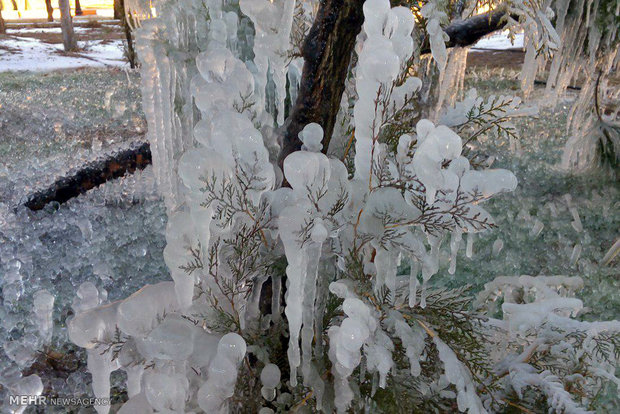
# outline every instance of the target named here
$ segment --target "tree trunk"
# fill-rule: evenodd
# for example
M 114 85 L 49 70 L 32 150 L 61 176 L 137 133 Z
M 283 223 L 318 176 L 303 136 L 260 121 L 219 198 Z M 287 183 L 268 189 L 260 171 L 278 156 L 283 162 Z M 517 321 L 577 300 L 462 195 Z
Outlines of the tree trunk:
M 120 15 L 119 18 L 124 31 L 125 36 L 126 40 L 126 56 L 132 69 L 136 68 L 137 62 L 137 55 L 134 46 L 134 41 L 132 33 L 131 26 L 128 21 L 128 19 L 134 19 L 131 15 L 125 12 L 124 4 L 124 0 L 115 0 L 115 17 L 116 15 L 116 7 L 118 6 Z
M 81 8 L 80 2 L 79 0 L 75 0 L 75 14 L 76 16 L 80 16 L 83 15 L 83 12 Z
M 316 122 L 324 129 L 323 150 L 327 151 L 338 113 L 356 37 L 360 32 L 364 19 L 362 6 L 365 0 L 326 0 L 321 2 L 313 25 L 307 36 L 302 49 L 302 54 L 305 60 L 297 100 L 288 121 L 282 144 L 282 149 L 279 155 L 278 163 L 281 167 L 286 156 L 301 148 L 301 142 L 297 136 L 306 124 Z
M 6 29 L 5 22 L 2 16 L 2 10 L 3 6 L 2 4 L 2 0 L 0 0 L 0 34 L 4 34 L 6 33 Z
M 51 2 L 51 0 L 45 0 L 47 13 L 47 18 L 48 22 L 53 22 L 53 8 Z
M 77 43 L 75 38 L 75 34 L 73 28 L 73 24 L 70 9 L 69 0 L 59 0 L 59 7 L 61 14 L 61 26 L 63 38 L 63 43 L 65 51 L 73 51 L 77 49 Z
M 113 5 L 113 9 L 114 13 L 113 18 L 119 20 L 123 18 L 121 17 L 125 14 L 123 0 L 114 0 Z

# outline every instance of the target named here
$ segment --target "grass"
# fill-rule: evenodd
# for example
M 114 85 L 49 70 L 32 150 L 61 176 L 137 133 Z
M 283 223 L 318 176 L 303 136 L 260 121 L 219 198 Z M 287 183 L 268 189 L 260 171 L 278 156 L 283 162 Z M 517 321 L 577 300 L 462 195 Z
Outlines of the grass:
M 617 260 L 609 266 L 600 265 L 600 261 L 619 235 L 620 221 L 620 187 L 614 176 L 607 171 L 594 170 L 580 175 L 561 169 L 559 165 L 568 134 L 566 130 L 566 118 L 571 102 L 569 97 L 554 108 L 541 108 L 537 117 L 521 118 L 514 122 L 520 132 L 519 149 L 511 150 L 507 138 L 488 139 L 478 143 L 478 151 L 497 157 L 493 168 L 505 168 L 514 172 L 519 181 L 519 186 L 514 192 L 497 196 L 485 205 L 496 220 L 498 228 L 478 235 L 474 244 L 475 255 L 472 259 L 466 258 L 462 247 L 457 264 L 457 272 L 453 277 L 447 273 L 447 257 L 438 279 L 443 278 L 449 286 L 466 282 L 473 283 L 479 289 L 487 282 L 498 276 L 541 275 L 556 275 L 579 276 L 584 279 L 584 289 L 580 295 L 588 311 L 583 317 L 587 319 L 617 319 L 620 314 L 620 284 Z M 517 93 L 518 81 L 514 73 L 493 71 L 485 73 L 470 73 L 466 79 L 465 88 L 475 87 L 482 96 Z M 570 205 L 576 208 L 583 226 L 583 232 L 574 228 L 567 195 L 570 199 Z M 498 238 L 504 242 L 504 249 L 498 256 L 492 255 L 492 245 Z M 543 231 L 536 237 L 529 234 L 537 219 L 544 224 Z M 570 261 L 575 245 L 583 248 L 576 264 Z M 535 92 L 535 101 L 540 102 L 542 87 Z
M 24 163 L 36 159 L 40 161 L 53 156 L 66 155 L 79 148 L 90 148 L 95 137 L 105 143 L 122 141 L 144 133 L 145 123 L 140 103 L 139 77 L 137 73 L 114 69 L 84 69 L 44 73 L 8 72 L 0 73 L 0 162 L 8 167 L 20 168 Z

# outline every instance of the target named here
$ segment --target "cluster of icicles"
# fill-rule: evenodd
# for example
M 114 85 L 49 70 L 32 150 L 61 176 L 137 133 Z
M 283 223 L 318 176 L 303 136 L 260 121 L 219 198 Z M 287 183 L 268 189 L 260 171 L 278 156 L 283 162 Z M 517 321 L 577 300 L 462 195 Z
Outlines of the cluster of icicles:
M 217 2 L 210 2 L 207 48 L 195 58 L 198 73 L 191 81 L 191 95 L 202 116 L 193 129 L 193 146 L 184 150 L 171 174 L 178 174 L 182 202 L 170 210 L 164 255 L 173 281 L 146 286 L 123 301 L 86 306 L 68 323 L 71 340 L 88 350 L 88 368 L 93 376 L 93 391 L 97 397 L 109 397 L 109 374 L 118 368 L 127 371 L 129 399 L 119 412 L 227 412 L 240 365 L 246 356 L 246 343 L 242 337 L 244 328 L 257 325 L 260 287 L 266 276 L 254 274 L 254 293 L 236 297 L 234 308 L 223 296 L 216 299 L 225 312 L 240 312 L 240 332 L 223 334 L 210 331 L 194 319 L 212 313 L 212 304 L 205 295 L 194 295 L 197 283 L 217 297 L 218 287 L 205 268 L 189 273 L 181 268 L 199 256 L 206 260 L 215 240 L 228 238 L 257 219 L 248 213 L 266 204 L 270 222 L 276 225 L 263 235 L 267 243 L 287 257 L 286 315 L 289 331 L 290 387 L 296 387 L 300 367 L 304 385 L 313 389 L 317 409 L 346 411 L 354 397 L 349 378 L 364 357 L 366 372 L 377 373 L 382 388 L 393 366 L 393 343 L 384 329 L 391 329 L 406 347 L 413 376 L 420 373 L 419 359 L 424 347 L 425 331 L 408 325 L 397 311 L 380 325 L 378 312 L 358 294 L 351 280 L 342 279 L 326 284 L 327 277 L 344 269 L 344 256 L 363 240 L 369 241 L 360 251 L 366 273 L 373 275 L 374 290 L 388 289 L 395 304 L 406 300 L 399 287 L 407 284 L 408 306 L 425 306 L 424 292 L 429 278 L 437 272 L 442 235 L 428 236 L 412 225 L 424 213 L 398 189 L 381 186 L 375 168 L 385 164 L 394 180 L 416 176 L 425 188 L 424 202 L 437 207 L 437 221 L 451 223 L 453 262 L 464 231 L 470 235 L 480 230 L 466 221 L 457 226 L 449 212 L 459 191 L 465 194 L 479 193 L 483 199 L 516 188 L 515 175 L 505 170 L 470 170 L 468 160 L 461 155 L 462 139 L 447 126 L 437 126 L 429 120 L 419 121 L 415 136 L 402 135 L 396 155 L 378 141 L 380 114 L 375 102 L 378 92 L 389 90 L 412 53 L 413 14 L 405 7 L 391 8 L 388 0 L 367 0 L 364 5 L 365 22 L 355 80 L 358 99 L 354 111 L 356 134 L 355 176 L 350 180 L 344 163 L 321 153 L 322 127 L 309 123 L 299 135 L 304 147 L 285 159 L 283 172 L 273 165 L 268 148 L 274 145 L 270 127 L 283 122 L 286 76 L 282 51 L 288 48 L 294 1 L 240 0 L 241 11 L 255 21 L 254 61 L 242 61 L 235 45 L 238 22 L 234 13 L 223 13 Z M 329 329 L 329 356 L 335 381 L 334 401 L 323 401 L 325 385 L 315 361 L 323 347 L 321 322 L 327 294 L 341 296 L 346 319 Z M 211 179 L 216 193 L 239 186 L 238 171 L 251 172 L 253 185 L 245 186 L 246 209 L 226 223 L 213 217 L 219 203 L 217 199 L 205 208 L 205 179 Z M 264 354 L 259 360 L 264 398 L 272 399 L 280 381 L 279 369 Z M 472 410 L 480 404 L 464 375 L 453 369 L 447 379 L 457 385 L 460 401 Z M 421 80 L 411 77 L 388 96 L 387 108 L 396 107 L 420 88 Z M 386 212 L 401 226 L 396 244 L 383 243 L 389 230 L 382 218 Z M 454 357 L 438 337 L 433 339 L 447 368 Z M 465 214 L 481 219 L 492 220 L 482 207 L 472 203 Z M 164 124 L 155 147 L 174 147 L 174 137 L 167 136 Z M 401 258 L 412 263 L 410 276 L 396 275 Z M 222 279 L 233 277 L 224 259 L 217 270 Z M 277 304 L 273 305 L 272 321 L 280 316 Z M 279 188 L 284 175 L 291 188 Z M 273 280 L 273 292 L 280 291 L 279 280 Z M 275 83 L 275 93 L 267 94 L 269 83 Z M 239 98 L 254 103 L 245 107 Z M 101 406 L 97 410 L 105 413 L 109 407 Z M 421 268 L 421 289 L 417 278 Z M 222 258 L 228 253 L 220 246 Z M 415 301 L 422 289 L 420 304 Z

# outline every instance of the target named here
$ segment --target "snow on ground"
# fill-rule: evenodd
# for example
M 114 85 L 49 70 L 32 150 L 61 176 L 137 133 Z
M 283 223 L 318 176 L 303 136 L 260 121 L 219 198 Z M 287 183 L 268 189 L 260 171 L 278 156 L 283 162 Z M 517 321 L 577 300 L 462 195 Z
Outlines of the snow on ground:
M 0 41 L 0 72 L 15 71 L 25 71 L 42 72 L 63 69 L 67 69 L 83 67 L 104 67 L 108 66 L 123 67 L 128 66 L 123 54 L 122 40 L 114 40 L 103 43 L 99 41 L 78 42 L 78 46 L 82 49 L 79 53 L 63 54 L 63 44 L 49 44 L 34 38 L 9 36 Z M 24 30 L 55 30 L 51 29 L 21 29 Z
M 35 27 L 33 28 L 28 28 L 10 29 L 6 32 L 11 35 L 17 35 L 21 36 L 29 34 L 52 33 L 56 33 L 60 34 L 62 29 L 59 27 Z M 80 27 L 74 26 L 74 33 L 86 33 L 93 30 L 91 28 L 85 27 Z
M 514 40 L 514 45 L 508 36 L 508 31 L 502 31 L 504 32 L 489 35 L 483 38 L 476 43 L 471 49 L 493 50 L 522 49 L 524 46 L 524 34 L 520 33 L 516 34 Z

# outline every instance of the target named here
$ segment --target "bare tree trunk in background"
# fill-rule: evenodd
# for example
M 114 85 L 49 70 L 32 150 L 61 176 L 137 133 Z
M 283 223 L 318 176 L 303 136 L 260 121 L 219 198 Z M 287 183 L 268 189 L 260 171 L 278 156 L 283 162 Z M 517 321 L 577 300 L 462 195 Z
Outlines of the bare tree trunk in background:
M 65 51 L 72 51 L 77 49 L 77 43 L 75 38 L 75 34 L 73 28 L 73 24 L 70 9 L 69 0 L 59 0 L 59 7 L 61 14 L 61 26 L 63 38 L 63 43 Z
M 119 19 L 125 35 L 125 50 L 124 48 L 125 55 L 132 69 L 136 68 L 137 64 L 137 55 L 134 46 L 134 40 L 131 28 L 135 22 L 128 20 L 134 18 L 129 14 L 125 12 L 124 0 L 114 0 L 114 19 Z
M 137 65 L 137 55 L 134 46 L 134 39 L 132 34 L 132 30 L 127 22 L 127 16 L 123 14 L 123 20 L 122 18 L 123 26 L 126 38 L 127 46 L 126 54 L 131 68 L 135 69 Z
M 48 18 L 47 17 L 48 22 L 53 22 L 53 8 L 51 2 L 51 0 L 45 0 Z
M 118 20 L 122 19 L 125 13 L 124 12 L 124 4 L 123 6 L 124 1 L 122 0 L 114 0 L 113 5 L 114 14 L 113 18 Z
M 134 19 L 131 15 L 125 12 L 124 4 L 124 0 L 115 0 L 115 4 L 118 4 L 121 24 L 123 28 L 125 34 L 126 40 L 126 48 L 125 53 L 130 65 L 132 69 L 136 68 L 137 64 L 137 55 L 134 46 L 134 40 L 130 23 L 136 23 L 134 22 L 129 22 L 128 19 Z M 115 12 L 116 14 L 116 7 Z
M 84 14 L 83 13 L 81 7 L 80 2 L 79 0 L 75 0 L 75 14 L 76 16 L 80 16 Z
M 6 32 L 6 28 L 4 20 L 2 16 L 2 10 L 3 8 L 2 1 L 0 0 L 0 34 L 5 34 Z

